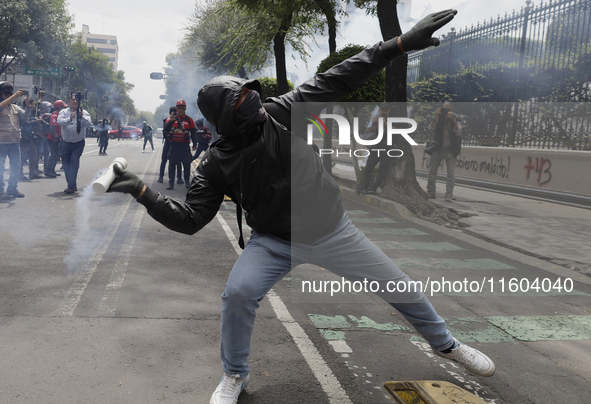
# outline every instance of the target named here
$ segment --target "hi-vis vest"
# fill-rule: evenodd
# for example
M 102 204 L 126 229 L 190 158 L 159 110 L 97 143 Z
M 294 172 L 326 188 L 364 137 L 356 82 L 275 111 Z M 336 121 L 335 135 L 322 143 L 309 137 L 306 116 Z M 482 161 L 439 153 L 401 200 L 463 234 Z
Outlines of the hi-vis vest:
M 14 104 L 10 104 L 8 107 L 0 111 L 0 144 L 9 144 L 20 143 L 21 138 L 21 134 L 18 111 L 16 106 Z

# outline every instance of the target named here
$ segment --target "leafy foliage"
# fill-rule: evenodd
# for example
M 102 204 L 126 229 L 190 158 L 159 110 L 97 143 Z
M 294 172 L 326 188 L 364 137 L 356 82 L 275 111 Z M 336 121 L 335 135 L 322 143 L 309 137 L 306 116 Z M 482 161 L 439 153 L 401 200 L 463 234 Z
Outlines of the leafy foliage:
M 51 66 L 59 66 L 66 54 L 71 37 L 68 33 L 72 25 L 72 17 L 67 13 L 65 0 L 2 0 L 0 4 L 0 75 L 12 64 L 23 64 L 40 67 Z
M 76 91 L 87 92 L 87 98 L 82 105 L 89 111 L 93 120 L 97 121 L 110 115 L 110 121 L 124 122 L 126 116 L 136 113 L 134 104 L 128 93 L 134 86 L 129 83 L 125 83 L 124 71 L 114 72 L 107 56 L 77 40 L 71 47 L 68 64 L 75 67 L 75 71 L 70 74 L 70 91 Z
M 366 81 L 362 87 L 344 97 L 339 101 L 344 102 L 381 102 L 385 100 L 385 73 L 383 70 L 376 74 Z M 334 66 L 362 51 L 364 47 L 360 45 L 349 44 L 340 50 L 334 52 L 322 61 L 317 68 L 317 73 L 322 73 Z
M 276 97 L 281 95 L 276 78 L 263 77 L 256 79 L 261 83 L 262 89 L 262 98 L 263 100 L 270 97 Z M 288 82 L 290 91 L 294 89 L 293 83 Z

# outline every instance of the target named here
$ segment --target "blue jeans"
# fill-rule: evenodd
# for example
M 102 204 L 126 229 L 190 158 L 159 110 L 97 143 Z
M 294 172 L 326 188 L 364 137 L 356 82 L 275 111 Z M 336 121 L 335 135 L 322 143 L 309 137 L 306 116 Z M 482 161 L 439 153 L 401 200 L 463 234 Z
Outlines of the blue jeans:
M 397 267 L 390 258 L 386 255 L 356 228 L 345 214 L 335 230 L 311 245 L 286 241 L 274 236 L 253 231 L 247 245 L 231 271 L 222 298 L 221 329 L 221 357 L 225 373 L 230 375 L 237 374 L 244 377 L 250 371 L 247 359 L 250 352 L 250 341 L 255 319 L 255 312 L 260 302 L 275 283 L 297 266 L 304 263 L 316 264 L 350 281 L 376 281 L 380 283 L 380 290 L 386 290 L 388 281 L 407 282 L 411 279 Z M 435 350 L 444 350 L 453 346 L 453 339 L 444 322 L 423 293 L 414 291 L 405 293 L 388 293 L 378 294 L 398 310 L 429 343 Z
M 36 143 L 39 162 L 42 158 L 44 163 L 44 168 L 46 167 L 49 159 L 50 151 L 47 139 L 46 137 L 39 137 L 37 144 Z
M 444 149 L 433 152 L 430 159 L 430 162 L 427 186 L 427 191 L 429 195 L 435 196 L 436 192 L 436 181 L 438 169 L 444 159 L 446 163 L 447 175 L 445 198 L 451 198 L 453 195 L 453 191 L 455 183 L 455 169 L 457 162 L 457 158 L 453 156 L 449 149 Z
M 197 159 L 200 155 L 202 152 L 207 150 L 209 146 L 209 143 L 198 143 L 197 149 L 196 150 L 193 156 L 193 160 Z
M 5 183 L 4 181 L 5 165 L 6 157 L 8 157 L 10 162 L 10 174 L 8 182 L 8 190 L 16 189 L 18 185 L 18 181 L 21 168 L 21 158 L 20 143 L 15 143 L 13 144 L 0 144 L 0 193 L 4 192 Z
M 77 189 L 76 183 L 80 162 L 80 158 L 85 146 L 85 140 L 73 143 L 67 142 L 63 142 L 61 147 L 60 154 L 63 163 L 63 167 L 67 183 L 68 188 L 73 189 Z

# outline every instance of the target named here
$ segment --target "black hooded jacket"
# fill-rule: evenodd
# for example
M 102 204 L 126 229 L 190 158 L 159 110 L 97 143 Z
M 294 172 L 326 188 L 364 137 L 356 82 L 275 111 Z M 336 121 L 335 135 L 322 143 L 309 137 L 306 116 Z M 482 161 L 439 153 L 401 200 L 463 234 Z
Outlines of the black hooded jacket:
M 385 67 L 388 61 L 384 54 L 385 50 L 391 57 L 396 55 L 378 43 L 307 81 L 292 91 L 276 98 L 267 99 L 263 104 L 268 118 L 247 134 L 241 133 L 234 124 L 234 107 L 244 86 L 260 92 L 260 84 L 255 80 L 246 80 L 233 77 L 219 77 L 204 85 L 199 93 L 198 104 L 205 118 L 214 125 L 221 138 L 211 145 L 200 164 L 184 202 L 175 201 L 148 188 L 138 201 L 146 206 L 152 217 L 172 230 L 188 234 L 196 233 L 214 218 L 222 202 L 225 193 L 244 209 L 247 224 L 257 232 L 271 234 L 283 239 L 311 244 L 334 229 L 343 216 L 342 196 L 336 183 L 324 169 L 319 157 L 305 139 L 291 132 L 291 106 L 297 102 L 332 102 L 357 89 L 368 78 Z M 223 175 L 211 175 L 211 165 Z

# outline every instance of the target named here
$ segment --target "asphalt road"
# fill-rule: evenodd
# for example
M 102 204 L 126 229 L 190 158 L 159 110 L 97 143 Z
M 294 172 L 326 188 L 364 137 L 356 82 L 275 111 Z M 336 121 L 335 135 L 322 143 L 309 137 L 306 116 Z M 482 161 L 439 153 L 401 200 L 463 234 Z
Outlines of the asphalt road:
M 64 194 L 64 175 L 55 179 L 46 178 L 18 185 L 26 197 L 0 204 L 0 358 L 0 403 L 207 403 L 222 374 L 219 356 L 220 298 L 228 274 L 237 256 L 235 238 L 237 229 L 233 204 L 225 202 L 217 218 L 194 237 L 173 233 L 150 218 L 143 207 L 126 195 Z M 590 287 L 573 280 L 572 291 L 510 291 L 509 279 L 556 283 L 558 276 L 535 266 L 530 257 L 507 258 L 500 247 L 455 236 L 452 230 L 437 231 L 404 217 L 389 215 L 356 203 L 345 202 L 352 221 L 414 278 L 434 287 L 446 280 L 478 289 L 433 293 L 432 302 L 457 338 L 486 352 L 497 363 L 497 373 L 489 379 L 473 376 L 449 362 L 433 356 L 426 345 L 397 313 L 370 293 L 345 293 L 340 295 L 302 292 L 303 281 L 339 281 L 335 276 L 318 267 L 300 266 L 276 285 L 259 310 L 252 343 L 252 380 L 238 403 L 392 403 L 382 383 L 392 380 L 446 380 L 478 394 L 490 403 L 588 403 L 591 355 Z M 85 186 L 118 155 L 127 158 L 130 169 L 156 190 L 182 200 L 185 190 L 182 185 L 172 192 L 156 182 L 161 150 L 159 143 L 155 154 L 141 152 L 143 141 L 110 141 L 109 156 L 99 156 L 94 139 L 89 139 L 82 159 L 78 188 Z

